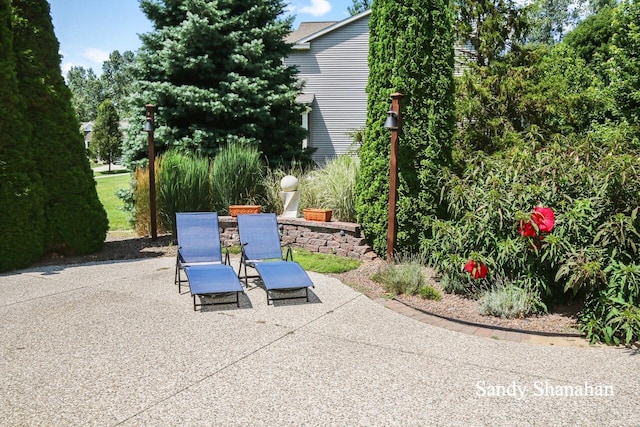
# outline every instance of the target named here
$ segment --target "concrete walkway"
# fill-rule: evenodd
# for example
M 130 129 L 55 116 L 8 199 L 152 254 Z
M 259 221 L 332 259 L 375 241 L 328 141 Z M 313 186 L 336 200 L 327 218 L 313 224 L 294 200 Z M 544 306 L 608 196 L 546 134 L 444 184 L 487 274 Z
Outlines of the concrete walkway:
M 163 257 L 142 260 L 41 268 L 0 275 L 0 321 L 2 325 L 0 352 L 0 424 L 11 426 L 119 426 L 222 425 L 259 426 L 313 425 L 412 426 L 537 425 L 640 426 L 640 353 L 630 349 L 554 346 L 479 337 L 434 326 L 393 311 L 327 276 L 309 273 L 316 284 L 311 302 L 290 302 L 267 306 L 264 289 L 252 286 L 243 297 L 241 307 L 221 306 L 194 313 L 189 293 L 179 295 L 173 283 L 173 258 Z

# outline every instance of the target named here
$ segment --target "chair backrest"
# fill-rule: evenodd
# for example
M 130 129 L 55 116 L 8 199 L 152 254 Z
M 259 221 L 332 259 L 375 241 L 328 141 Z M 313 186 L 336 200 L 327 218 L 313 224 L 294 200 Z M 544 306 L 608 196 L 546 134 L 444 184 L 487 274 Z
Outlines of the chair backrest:
M 176 213 L 176 223 L 177 237 L 180 253 L 185 262 L 222 262 L 222 256 L 219 231 L 218 216 L 216 212 L 188 212 L 186 213 Z
M 242 214 L 237 217 L 240 242 L 243 247 L 246 258 L 250 260 L 275 259 L 282 259 L 282 251 L 280 238 L 277 221 L 275 213 L 262 213 L 260 214 Z

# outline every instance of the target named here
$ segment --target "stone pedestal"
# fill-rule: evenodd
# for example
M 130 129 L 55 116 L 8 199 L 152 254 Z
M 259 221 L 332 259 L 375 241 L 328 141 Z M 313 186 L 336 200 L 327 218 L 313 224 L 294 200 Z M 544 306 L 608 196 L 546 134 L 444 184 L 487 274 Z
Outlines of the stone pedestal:
M 298 214 L 298 207 L 300 199 L 300 195 L 299 191 L 281 191 L 280 195 L 283 202 L 283 212 L 281 216 L 287 218 L 297 218 Z

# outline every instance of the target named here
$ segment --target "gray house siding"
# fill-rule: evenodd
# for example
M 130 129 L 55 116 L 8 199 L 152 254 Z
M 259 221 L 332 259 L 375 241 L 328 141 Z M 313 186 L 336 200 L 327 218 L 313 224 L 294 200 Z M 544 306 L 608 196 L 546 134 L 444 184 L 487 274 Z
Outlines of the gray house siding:
M 299 73 L 299 78 L 305 82 L 302 93 L 313 94 L 314 98 L 309 115 L 309 132 L 307 140 L 308 146 L 317 149 L 313 156 L 315 161 L 322 164 L 336 155 L 347 153 L 352 147 L 352 140 L 348 132 L 364 127 L 366 120 L 366 89 L 368 74 L 368 65 L 369 17 L 366 16 L 351 23 L 314 38 L 310 41 L 308 50 L 293 50 L 285 61 L 286 65 L 297 65 Z

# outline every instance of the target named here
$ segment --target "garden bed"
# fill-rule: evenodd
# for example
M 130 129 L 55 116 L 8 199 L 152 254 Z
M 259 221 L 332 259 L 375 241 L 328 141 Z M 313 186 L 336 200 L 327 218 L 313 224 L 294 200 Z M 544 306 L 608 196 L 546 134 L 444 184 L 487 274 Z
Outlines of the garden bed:
M 434 279 L 435 273 L 430 269 L 425 267 L 425 274 L 428 284 L 442 292 L 442 299 L 438 301 L 426 300 L 418 296 L 399 295 L 396 299 L 415 308 L 440 316 L 491 326 L 535 332 L 562 334 L 578 334 L 578 328 L 576 314 L 581 309 L 581 304 L 551 307 L 552 312 L 545 315 L 539 315 L 522 318 L 508 319 L 481 315 L 478 309 L 479 305 L 478 301 L 459 295 L 443 293 L 441 285 Z M 363 263 L 358 269 L 335 276 L 345 283 L 372 298 L 381 297 L 391 297 L 386 292 L 383 286 L 369 279 L 384 261 L 377 260 L 371 262 Z

